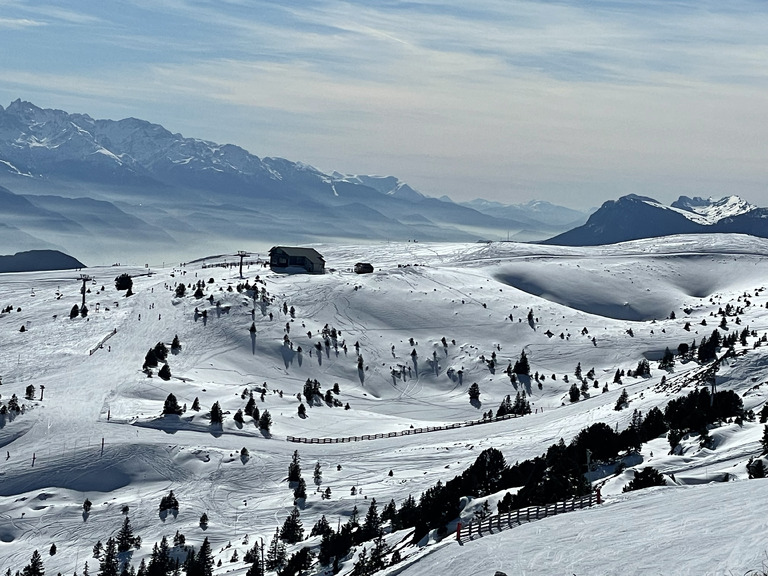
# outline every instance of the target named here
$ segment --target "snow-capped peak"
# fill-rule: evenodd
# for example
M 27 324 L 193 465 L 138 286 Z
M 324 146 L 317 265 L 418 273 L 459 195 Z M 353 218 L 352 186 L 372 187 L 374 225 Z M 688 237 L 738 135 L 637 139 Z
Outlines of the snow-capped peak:
M 672 203 L 671 207 L 695 222 L 707 225 L 716 223 L 724 218 L 732 217 L 749 212 L 756 209 L 755 206 L 735 195 L 732 195 L 718 199 L 712 197 L 705 199 L 698 197 L 690 198 L 682 195 L 678 200 Z

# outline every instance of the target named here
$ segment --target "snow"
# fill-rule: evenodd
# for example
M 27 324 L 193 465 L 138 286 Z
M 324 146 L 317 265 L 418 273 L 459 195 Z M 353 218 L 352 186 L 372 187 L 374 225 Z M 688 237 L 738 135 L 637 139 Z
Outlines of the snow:
M 698 198 L 684 207 L 669 206 L 665 206 L 655 201 L 645 201 L 645 203 L 658 208 L 670 210 L 679 213 L 694 222 L 704 225 L 713 225 L 722 219 L 736 216 L 756 209 L 756 207 L 737 196 L 732 195 L 720 199 L 710 198 L 706 200 Z
M 292 452 L 299 450 L 306 479 L 318 460 L 333 498 L 323 501 L 312 490 L 301 515 L 306 532 L 323 513 L 332 525 L 344 521 L 356 504 L 363 516 L 372 497 L 382 507 L 393 497 L 397 503 L 461 472 L 487 447 L 499 448 L 510 463 L 539 455 L 560 438 L 570 441 L 580 429 L 599 420 L 624 429 L 635 408 L 644 412 L 692 389 L 683 378 L 699 364 L 678 362 L 671 374 L 652 366 L 651 378 L 625 378 L 621 387 L 612 383 L 614 372 L 711 334 L 720 319 L 709 315 L 728 303 L 745 307 L 739 327 L 728 317 L 729 330 L 768 331 L 767 240 L 737 235 L 703 235 L 644 240 L 609 246 L 574 248 L 507 243 L 481 244 L 380 243 L 362 246 L 314 245 L 334 271 L 324 275 L 276 274 L 256 264 L 243 270 L 251 283 L 258 273 L 276 302 L 263 310 L 245 294 L 227 290 L 240 282 L 237 268 L 203 267 L 226 259 L 219 257 L 171 268 L 90 267 L 89 317 L 69 320 L 69 309 L 81 300 L 79 272 L 0 274 L 1 303 L 14 311 L 0 315 L 0 401 L 23 395 L 27 385 L 45 386 L 44 400 L 22 400 L 30 409 L 0 427 L 0 568 L 22 569 L 34 548 L 42 551 L 47 574 L 81 572 L 86 559 L 95 573 L 91 548 L 120 528 L 124 504 L 144 545 L 132 555 L 135 566 L 150 554 L 152 543 L 181 530 L 193 546 L 208 537 L 222 566 L 215 573 L 245 574 L 246 564 L 228 562 L 235 548 L 241 558 L 257 537 L 268 541 L 294 505 L 285 477 Z M 387 540 L 402 547 L 403 563 L 381 574 L 538 574 L 739 574 L 761 568 L 766 553 L 762 538 L 766 522 L 759 504 L 768 493 L 766 480 L 747 480 L 746 461 L 759 454 L 763 425 L 725 423 L 712 429 L 713 449 L 700 448 L 697 436 L 682 440 L 682 453 L 670 455 L 666 438 L 652 440 L 619 476 L 594 471 L 590 479 L 603 485 L 604 505 L 528 524 L 460 545 L 450 538 L 422 547 L 406 545 L 407 532 L 392 534 Z M 448 431 L 340 444 L 295 444 L 285 436 L 329 438 L 391 432 L 472 420 L 516 391 L 502 371 L 524 348 L 534 370 L 546 375 L 542 389 L 529 389 L 534 415 Z M 748 409 L 760 410 L 768 395 L 768 352 L 750 336 L 745 354 L 721 366 L 717 388 L 737 391 Z M 298 418 L 296 397 L 307 378 L 318 378 L 324 391 L 338 382 L 341 401 L 352 409 L 307 405 L 307 419 Z M 168 344 L 177 333 L 183 350 L 168 357 L 173 379 L 147 378 L 140 368 L 147 350 L 160 340 Z M 264 402 L 254 393 L 259 410 L 269 409 L 274 422 L 270 437 L 261 433 L 248 416 L 241 428 L 231 416 L 246 404 L 240 393 L 268 384 Z M 564 377 L 580 362 L 585 372 L 594 366 L 599 385 L 585 400 L 569 404 Z M 651 465 L 667 476 L 669 486 L 623 494 L 634 469 Z M 197 396 L 203 410 L 176 417 L 160 417 L 163 400 L 170 392 L 189 408 Z M 340 331 L 348 352 L 313 348 L 325 323 Z M 203 281 L 214 302 L 172 295 L 175 283 Z M 159 518 L 157 504 L 172 489 L 182 505 L 178 517 Z M 209 427 L 208 409 L 217 400 L 227 414 L 221 431 Z M 114 289 L 114 278 L 125 272 L 134 276 L 133 297 Z M 475 381 L 481 388 L 481 407 L 469 405 L 466 388 Z M 617 413 L 613 408 L 622 387 L 630 394 L 630 408 Z M 371 261 L 377 272 L 358 276 L 350 270 L 359 261 Z M 479 357 L 496 351 L 498 369 L 494 375 Z M 354 342 L 358 341 L 366 369 L 358 372 Z M 471 501 L 461 516 L 468 521 L 480 501 Z M 84 520 L 81 505 L 89 497 L 94 508 Z M 411 367 L 412 378 L 391 373 L 400 366 Z M 295 320 L 282 312 L 283 301 L 297 310 Z M 211 518 L 206 532 L 197 523 L 203 511 Z M 448 377 L 448 369 L 463 370 L 463 382 Z M 89 351 L 115 329 L 116 333 L 90 356 Z M 282 345 L 288 322 L 293 349 Z M 349 558 L 340 572 L 348 575 L 354 562 Z M 250 460 L 240 460 L 240 448 L 248 447 Z M 207 310 L 207 319 L 195 318 L 194 309 Z M 59 551 L 53 558 L 46 553 L 54 541 Z M 531 309 L 537 319 L 531 327 L 525 317 Z M 488 498 L 492 508 L 503 493 Z

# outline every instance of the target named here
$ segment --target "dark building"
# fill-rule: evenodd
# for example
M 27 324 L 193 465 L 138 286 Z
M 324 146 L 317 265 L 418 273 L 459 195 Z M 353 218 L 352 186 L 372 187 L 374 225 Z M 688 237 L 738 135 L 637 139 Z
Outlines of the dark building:
M 361 274 L 372 273 L 374 270 L 373 266 L 369 263 L 360 262 L 355 264 L 354 269 L 354 273 Z
M 279 272 L 295 271 L 296 268 L 303 268 L 307 273 L 316 274 L 323 274 L 325 270 L 325 261 L 321 254 L 311 248 L 277 246 L 270 249 L 269 253 L 270 259 L 270 266 L 272 270 Z

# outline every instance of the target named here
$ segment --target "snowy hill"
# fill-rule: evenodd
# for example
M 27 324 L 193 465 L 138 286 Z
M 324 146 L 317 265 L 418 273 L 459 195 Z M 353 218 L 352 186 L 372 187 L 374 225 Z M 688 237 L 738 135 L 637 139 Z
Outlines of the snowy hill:
M 651 198 L 634 195 L 627 195 L 615 201 L 606 201 L 583 225 L 548 239 L 543 243 L 570 246 L 583 246 L 615 243 L 638 239 L 678 234 L 729 233 L 749 234 L 761 237 L 768 237 L 768 227 L 765 222 L 768 217 L 768 209 L 758 208 L 736 196 L 714 199 L 690 198 L 682 196 L 668 207 Z
M 502 214 L 488 215 L 468 207 L 424 195 L 392 176 L 328 174 L 306 164 L 280 158 L 258 157 L 237 146 L 186 137 L 141 119 L 103 120 L 59 110 L 41 108 L 18 99 L 0 110 L 0 184 L 5 195 L 16 194 L 29 203 L 24 219 L 9 224 L 19 233 L 6 235 L 12 244 L 6 250 L 56 247 L 88 261 L 110 263 L 117 260 L 147 263 L 173 245 L 175 253 L 185 257 L 221 251 L 235 238 L 250 238 L 267 247 L 278 237 L 282 243 L 344 240 L 351 241 L 409 240 L 430 241 L 473 241 L 499 238 L 532 228 L 530 222 L 520 222 Z M 31 218 L 34 209 L 46 210 L 47 223 Z M 537 239 L 555 233 L 550 227 L 540 226 Z
M 737 394 L 745 409 L 760 413 L 768 397 L 768 346 L 760 344 L 768 328 L 768 241 L 744 235 L 685 235 L 599 247 L 570 248 L 509 243 L 378 243 L 367 245 L 315 245 L 333 271 L 321 276 L 276 274 L 247 257 L 242 280 L 233 255 L 206 258 L 174 267 L 89 267 L 86 316 L 69 317 L 83 282 L 71 272 L 0 274 L 6 311 L 0 314 L 0 400 L 6 407 L 15 393 L 24 412 L 0 417 L 0 568 L 21 570 L 39 549 L 47 574 L 98 571 L 93 545 L 117 534 L 127 515 L 143 545 L 122 557 L 135 567 L 150 558 L 153 543 L 181 532 L 196 549 L 208 538 L 218 574 L 244 575 L 250 566 L 242 558 L 257 540 L 268 543 L 294 507 L 294 493 L 286 474 L 294 451 L 299 450 L 308 495 L 298 508 L 306 533 L 324 515 L 333 529 L 348 521 L 356 505 L 362 521 L 374 497 L 380 510 L 392 499 L 397 505 L 466 470 L 487 447 L 501 450 L 508 464 L 538 457 L 561 438 L 568 443 L 584 428 L 600 421 L 621 431 L 629 426 L 635 410 L 646 413 L 707 384 L 700 375 L 708 364 L 679 356 L 669 370 L 657 367 L 666 349 L 708 338 L 716 327 L 725 335 L 744 335 L 716 373 L 717 388 Z M 760 456 L 764 425 L 748 417 L 711 424 L 706 445 L 697 432 L 683 436 L 672 453 L 664 434 L 645 443 L 618 466 L 601 461 L 586 475 L 594 486 L 601 485 L 605 503 L 460 544 L 435 532 L 414 544 L 413 530 L 385 531 L 385 541 L 402 559 L 379 574 L 546 574 L 742 573 L 760 568 L 766 552 L 759 539 L 764 514 L 756 504 L 768 486 L 763 479 L 748 480 L 747 462 Z M 481 420 L 483 414 L 524 389 L 531 404 L 532 414 L 460 428 L 340 443 L 293 443 L 287 436 L 329 439 L 393 433 Z M 141 371 L 149 350 L 162 341 L 168 348 L 176 335 L 181 347 L 168 354 L 169 380 Z M 462 500 L 458 519 L 466 523 L 501 500 L 505 491 Z M 646 465 L 662 473 L 668 486 L 624 493 L 622 488 Z M 266 434 L 249 415 L 240 423 L 233 418 L 252 393 L 259 412 L 272 414 L 272 429 Z M 524 352 L 538 376 L 513 381 L 503 370 Z M 317 381 L 340 405 L 303 396 L 307 379 Z M 577 402 L 568 397 L 578 364 L 591 373 Z M 613 380 L 618 369 L 630 370 L 648 359 L 651 375 Z M 172 490 L 180 502 L 178 514 L 159 513 L 159 501 Z M 350 574 L 367 541 L 339 560 L 342 574 Z M 289 555 L 306 546 L 317 554 L 322 538 L 313 535 L 287 547 Z M 187 409 L 180 415 L 161 415 L 170 393 Z M 132 275 L 132 297 L 115 288 L 115 277 Z M 372 262 L 376 272 L 360 276 L 350 271 L 359 260 Z M 211 425 L 211 408 L 217 401 L 224 412 L 223 425 Z M 480 401 L 470 402 L 467 391 L 474 382 L 480 387 Z M 628 408 L 614 410 L 622 389 L 628 393 Z M 315 463 L 323 470 L 319 486 L 311 485 Z M 307 574 L 328 574 L 315 560 Z M 179 282 L 188 285 L 184 296 L 176 295 Z

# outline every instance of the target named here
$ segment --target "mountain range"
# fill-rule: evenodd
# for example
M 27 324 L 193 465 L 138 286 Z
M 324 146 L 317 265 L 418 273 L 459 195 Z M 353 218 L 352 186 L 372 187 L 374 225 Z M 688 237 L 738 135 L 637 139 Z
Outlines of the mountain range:
M 632 240 L 680 234 L 729 233 L 739 233 L 768 238 L 768 209 L 752 205 L 737 196 L 729 196 L 719 199 L 682 196 L 668 207 L 653 198 L 635 195 L 626 195 L 614 201 L 607 201 L 591 215 L 585 224 L 544 241 L 545 244 L 576 246 L 588 246 L 610 244 Z
M 171 246 L 189 254 L 286 243 L 344 240 L 472 241 L 510 237 L 521 240 L 540 240 L 584 222 L 587 214 L 556 207 L 500 210 L 498 206 L 479 204 L 460 205 L 445 198 L 429 198 L 393 176 L 327 174 L 304 163 L 278 158 L 258 157 L 237 146 L 184 137 L 140 119 L 96 120 L 87 115 L 37 107 L 18 99 L 0 110 L 0 189 L 0 201 L 9 217 L 0 228 L 0 243 L 18 250 L 57 248 L 93 260 L 160 257 Z

